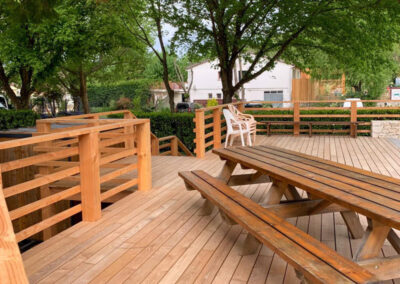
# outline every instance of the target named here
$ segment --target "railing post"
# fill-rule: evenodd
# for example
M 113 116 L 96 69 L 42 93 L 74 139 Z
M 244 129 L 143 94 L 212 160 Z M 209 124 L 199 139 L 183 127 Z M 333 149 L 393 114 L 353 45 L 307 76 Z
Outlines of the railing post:
M 151 133 L 151 154 L 154 155 L 158 155 L 160 154 L 159 147 L 159 140 L 155 135 Z
M 351 119 L 350 134 L 353 137 L 357 136 L 356 135 L 356 130 L 357 124 L 356 126 L 357 118 L 357 101 L 351 101 L 351 114 L 350 121 Z
M 4 196 L 1 175 L 0 171 L 0 249 L 1 253 L 0 262 L 0 275 L 1 283 L 28 283 L 24 266 L 23 262 L 17 242 L 14 232 L 12 223 L 9 214 L 8 208 Z
M 41 120 L 43 121 L 37 122 L 36 126 L 37 132 L 41 135 L 48 133 L 51 133 L 51 123 L 45 122 L 47 121 Z M 56 214 L 57 212 L 54 204 L 41 209 L 41 215 L 42 221 Z M 42 237 L 44 241 L 50 238 L 57 233 L 56 229 L 53 225 L 52 227 L 46 229 L 42 231 Z M 40 187 L 40 198 L 42 199 L 51 195 L 52 193 L 48 184 Z M 39 174 L 44 176 L 50 174 L 53 168 L 49 166 L 38 166 Z M 40 146 L 48 147 L 52 147 L 52 142 L 46 142 L 40 143 Z
M 217 108 L 213 110 L 213 133 L 214 148 L 217 149 L 221 147 L 221 108 Z
M 150 122 L 147 118 L 146 122 L 137 125 L 136 128 L 137 155 L 138 159 L 138 189 L 143 191 L 148 190 L 152 188 L 151 160 L 150 127 Z
M 79 148 L 80 170 L 80 181 L 82 205 L 82 217 L 83 221 L 96 221 L 101 218 L 101 207 L 100 172 L 100 163 L 99 140 L 99 135 L 97 131 L 93 133 L 90 133 L 79 136 Z
M 244 112 L 244 102 L 239 102 L 237 105 L 237 109 L 241 112 Z
M 296 137 L 297 136 L 300 134 L 300 103 L 299 101 L 295 101 L 293 105 L 293 120 L 294 124 L 293 129 L 293 133 Z
M 126 149 L 130 149 L 134 148 L 134 131 L 133 126 L 127 126 L 125 127 L 124 128 L 124 134 L 130 134 L 130 137 L 126 139 L 125 143 L 125 147 Z M 129 111 L 125 112 L 124 113 L 124 119 L 132 119 L 134 118 L 133 114 Z
M 173 156 L 177 156 L 179 155 L 178 146 L 178 140 L 176 136 L 173 139 L 172 137 L 170 144 L 171 142 L 171 155 Z
M 198 108 L 195 112 L 195 128 L 196 136 L 195 140 L 196 146 L 196 157 L 199 158 L 204 158 L 205 156 L 205 114 L 204 110 Z

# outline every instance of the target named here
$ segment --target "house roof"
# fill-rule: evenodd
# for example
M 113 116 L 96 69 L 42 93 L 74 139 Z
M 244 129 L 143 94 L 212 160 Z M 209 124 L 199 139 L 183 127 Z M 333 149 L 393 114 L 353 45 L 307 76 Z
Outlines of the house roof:
M 190 65 L 187 68 L 186 66 L 186 70 L 188 70 L 200 65 L 210 62 L 212 61 L 210 60 L 204 60 L 197 63 L 194 63 Z M 289 64 L 281 60 L 277 60 L 276 62 L 277 62 L 289 65 L 293 67 L 297 67 L 291 64 Z
M 158 89 L 158 90 L 162 89 L 166 89 L 165 86 L 164 82 L 158 82 L 154 84 L 149 88 L 153 90 Z M 170 88 L 173 90 L 181 90 L 183 89 L 180 83 L 170 81 L 169 84 Z

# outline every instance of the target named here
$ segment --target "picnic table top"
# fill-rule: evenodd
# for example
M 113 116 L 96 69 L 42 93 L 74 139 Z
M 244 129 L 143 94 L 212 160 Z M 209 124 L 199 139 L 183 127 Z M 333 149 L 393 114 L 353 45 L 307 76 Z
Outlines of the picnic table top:
M 273 178 L 300 188 L 316 196 L 327 200 L 357 212 L 394 228 L 400 229 L 400 180 L 390 177 L 370 172 L 319 158 L 272 146 L 256 146 L 254 147 L 239 147 L 220 149 L 214 149 L 213 152 L 225 160 L 230 160 L 248 168 L 254 169 Z

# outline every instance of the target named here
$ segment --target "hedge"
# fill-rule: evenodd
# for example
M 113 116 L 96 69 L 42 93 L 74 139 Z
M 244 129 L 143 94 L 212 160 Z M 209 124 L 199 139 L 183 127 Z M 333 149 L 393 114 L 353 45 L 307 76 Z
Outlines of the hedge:
M 0 110 L 0 129 L 3 130 L 14 129 L 24 127 L 30 127 L 35 125 L 36 119 L 39 119 L 39 115 L 33 111 L 29 110 Z
M 142 80 L 138 80 L 127 82 L 120 83 L 112 85 L 95 85 L 89 86 L 87 91 L 88 95 L 89 103 L 91 107 L 108 107 L 111 101 L 117 102 L 120 97 L 124 97 L 132 99 L 138 96 L 146 98 L 150 95 L 149 90 L 151 83 L 151 81 L 144 79 Z
M 151 122 L 151 131 L 159 138 L 172 135 L 176 135 L 188 148 L 189 150 L 193 152 L 195 148 L 195 145 L 194 141 L 195 137 L 195 133 L 193 132 L 195 125 L 193 121 L 194 117 L 194 113 L 171 113 L 166 111 L 164 112 L 133 112 L 137 118 L 149 118 Z M 117 118 L 122 118 L 122 115 L 111 115 L 108 117 Z

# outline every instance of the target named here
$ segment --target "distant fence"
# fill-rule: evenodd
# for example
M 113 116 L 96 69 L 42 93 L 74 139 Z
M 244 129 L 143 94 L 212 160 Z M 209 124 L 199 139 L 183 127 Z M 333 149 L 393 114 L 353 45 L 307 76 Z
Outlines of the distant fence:
M 276 125 L 269 130 L 273 133 L 291 133 L 294 135 L 298 135 L 302 133 L 320 133 L 343 134 L 358 135 L 356 134 L 369 135 L 371 131 L 370 127 L 372 119 L 400 119 L 400 107 L 396 106 L 380 106 L 377 104 L 400 103 L 399 101 L 381 100 L 366 100 L 354 101 L 330 100 L 328 101 L 299 101 L 295 102 L 289 101 L 279 102 L 285 106 L 277 108 L 271 107 L 278 102 L 274 101 L 239 102 L 233 103 L 240 111 L 252 114 L 257 121 L 275 121 L 279 120 L 292 122 L 292 126 L 283 126 Z M 205 156 L 206 151 L 220 147 L 226 136 L 226 125 L 225 120 L 222 116 L 222 109 L 227 108 L 227 104 L 207 108 L 197 109 L 195 113 L 195 130 L 196 137 L 194 141 L 196 145 L 195 151 L 196 157 L 201 158 Z M 315 121 L 322 120 L 326 121 L 325 126 L 319 126 L 309 129 L 301 124 L 307 121 Z M 258 108 L 245 108 L 246 103 L 253 103 L 262 104 L 265 106 Z M 257 132 L 266 134 L 267 130 L 264 124 L 258 123 Z M 339 121 L 348 121 L 350 126 L 344 127 L 334 126 Z M 364 107 L 357 107 L 357 102 L 362 102 Z M 343 107 L 345 102 L 349 103 L 350 107 Z M 356 132 L 355 127 L 359 127 Z

